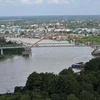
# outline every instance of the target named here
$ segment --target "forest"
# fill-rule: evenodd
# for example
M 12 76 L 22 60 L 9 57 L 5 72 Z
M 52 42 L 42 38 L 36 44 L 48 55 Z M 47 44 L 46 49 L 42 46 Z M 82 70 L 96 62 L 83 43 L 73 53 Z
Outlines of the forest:
M 14 93 L 10 93 L 2 94 L 0 96 L 0 100 L 100 100 L 100 57 L 92 59 L 89 62 L 85 63 L 85 66 L 83 70 L 78 73 L 74 73 L 72 69 L 73 68 L 63 69 L 59 74 L 49 73 L 40 73 L 34 72 L 28 76 L 28 78 L 24 87 L 20 86 L 21 87 L 16 86 L 14 90 Z

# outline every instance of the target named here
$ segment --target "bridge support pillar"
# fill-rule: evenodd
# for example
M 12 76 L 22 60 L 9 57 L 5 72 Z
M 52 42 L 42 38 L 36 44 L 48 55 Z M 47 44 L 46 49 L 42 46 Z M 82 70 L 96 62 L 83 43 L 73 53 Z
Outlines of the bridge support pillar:
M 3 49 L 1 49 L 1 55 L 3 55 Z

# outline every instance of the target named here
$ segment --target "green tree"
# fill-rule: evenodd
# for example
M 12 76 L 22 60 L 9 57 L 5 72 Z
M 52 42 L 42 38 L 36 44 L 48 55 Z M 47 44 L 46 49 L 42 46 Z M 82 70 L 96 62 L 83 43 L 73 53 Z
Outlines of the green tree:
M 95 58 L 86 63 L 84 68 L 85 70 L 86 71 L 90 71 L 88 72 L 92 71 L 96 71 L 100 70 L 100 57 L 96 58 Z
M 70 66 L 68 69 L 63 69 L 59 74 L 59 75 L 63 75 L 74 74 L 74 72 Z
M 74 94 L 70 94 L 69 96 L 68 94 L 67 100 L 79 100 Z
M 82 91 L 80 94 L 80 100 L 97 100 L 95 96 L 94 98 L 94 95 L 90 92 L 86 91 Z
M 21 100 L 31 100 L 29 96 L 30 95 L 24 94 L 26 95 L 22 95 L 20 99 Z

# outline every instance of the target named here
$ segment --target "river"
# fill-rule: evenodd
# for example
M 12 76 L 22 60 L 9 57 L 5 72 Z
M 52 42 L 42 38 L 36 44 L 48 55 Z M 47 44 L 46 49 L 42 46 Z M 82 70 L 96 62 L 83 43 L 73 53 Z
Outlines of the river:
M 0 93 L 6 93 L 7 91 L 12 92 L 14 91 L 14 87 L 17 86 L 24 86 L 26 82 L 28 75 L 35 71 L 40 73 L 41 72 L 52 72 L 56 74 L 57 74 L 62 70 L 71 66 L 71 64 L 79 62 L 85 62 L 89 61 L 92 57 L 91 53 L 93 49 L 88 47 L 60 47 L 62 48 L 56 47 L 46 47 L 42 48 L 32 48 L 32 54 L 29 58 L 25 58 L 21 56 L 15 56 L 9 59 L 8 59 L 1 61 L 0 62 Z

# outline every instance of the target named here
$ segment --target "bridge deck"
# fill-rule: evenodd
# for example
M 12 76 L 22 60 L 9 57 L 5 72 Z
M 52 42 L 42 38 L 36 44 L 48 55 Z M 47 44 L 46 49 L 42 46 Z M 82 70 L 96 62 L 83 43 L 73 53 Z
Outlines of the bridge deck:
M 22 48 L 26 48 L 28 46 L 20 45 L 0 45 L 0 49 L 11 49 Z
M 33 46 L 31 45 L 33 44 L 29 44 L 25 46 L 26 45 L 0 45 L 0 49 L 11 49 L 22 48 L 26 48 L 39 47 L 88 47 L 88 45 L 81 44 L 77 45 L 73 43 L 74 44 L 70 43 L 72 44 L 66 43 L 39 43 Z M 99 46 L 99 45 L 98 44 L 98 46 Z
M 73 43 L 74 44 L 62 43 L 38 43 L 38 44 L 34 46 L 39 47 L 86 47 L 86 45 L 76 45 Z

